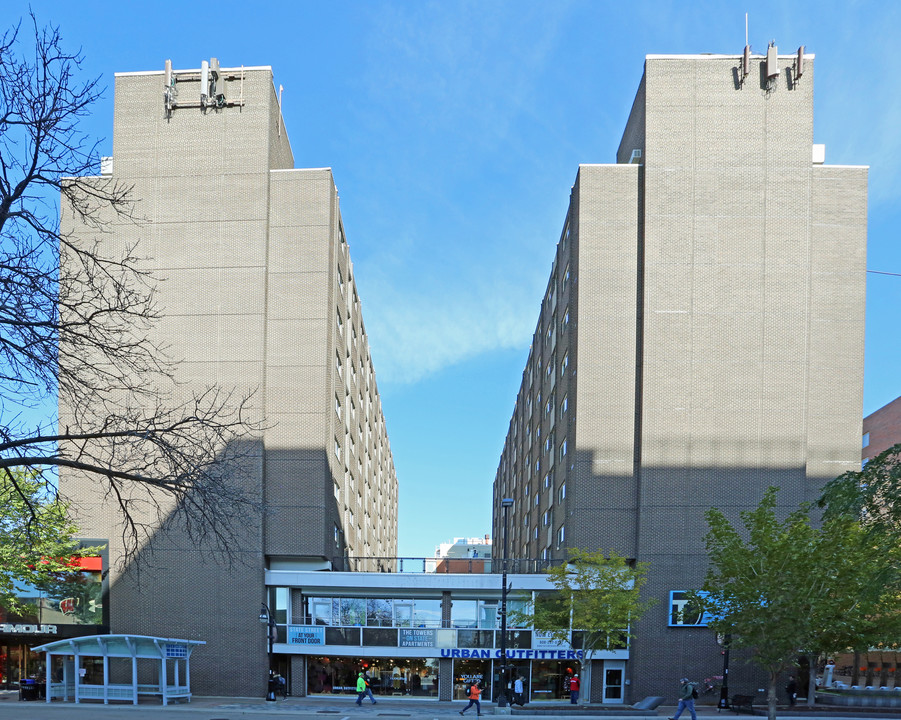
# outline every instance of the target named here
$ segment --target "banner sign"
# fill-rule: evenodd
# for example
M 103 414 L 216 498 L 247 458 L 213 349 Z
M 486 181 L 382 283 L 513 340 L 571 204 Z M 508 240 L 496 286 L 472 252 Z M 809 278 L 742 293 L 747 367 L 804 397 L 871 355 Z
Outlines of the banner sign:
M 325 645 L 325 628 L 322 626 L 288 626 L 288 632 L 287 636 L 288 644 L 297 645 L 318 646 Z
M 532 642 L 533 649 L 557 650 L 568 649 L 568 644 L 559 643 L 561 642 L 549 634 L 550 633 L 535 630 L 533 633 Z
M 420 629 L 400 628 L 399 647 L 436 647 L 436 630 L 432 629 Z

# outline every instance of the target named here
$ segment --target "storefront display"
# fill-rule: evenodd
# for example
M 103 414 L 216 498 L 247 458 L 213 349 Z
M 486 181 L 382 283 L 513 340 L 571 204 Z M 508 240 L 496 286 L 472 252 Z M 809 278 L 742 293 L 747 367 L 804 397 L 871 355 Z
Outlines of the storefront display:
M 370 688 L 375 696 L 391 696 L 438 697 L 438 660 L 418 658 L 372 658 L 313 656 L 308 658 L 307 693 L 311 695 L 332 694 L 356 694 L 356 683 L 359 672 L 366 669 L 370 678 Z

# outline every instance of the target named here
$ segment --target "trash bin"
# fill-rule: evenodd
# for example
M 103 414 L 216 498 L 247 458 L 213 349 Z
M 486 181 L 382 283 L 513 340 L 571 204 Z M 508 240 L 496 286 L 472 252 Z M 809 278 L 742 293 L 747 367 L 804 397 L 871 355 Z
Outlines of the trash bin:
M 25 679 L 20 682 L 20 700 L 30 701 L 38 699 L 38 691 L 35 679 Z

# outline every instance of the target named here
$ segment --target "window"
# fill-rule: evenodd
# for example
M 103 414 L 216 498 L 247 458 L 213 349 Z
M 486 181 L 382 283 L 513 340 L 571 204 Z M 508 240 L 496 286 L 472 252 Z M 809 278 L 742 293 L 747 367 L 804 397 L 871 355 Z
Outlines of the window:
M 566 495 L 566 485 L 564 482 L 560 487 L 560 489 L 558 493 L 559 499 L 561 502 L 565 499 Z
M 546 527 L 548 525 L 552 517 L 552 514 L 550 510 L 546 510 L 543 516 L 543 523 Z
M 560 415 L 562 419 L 566 415 L 568 408 L 568 396 L 565 394 L 562 399 L 560 406 Z
M 871 433 L 867 432 L 863 434 L 862 439 L 862 447 L 865 448 L 869 446 L 870 442 L 870 434 Z
M 567 289 L 569 283 L 570 277 L 570 267 L 568 263 L 564 270 L 562 286 L 564 291 Z
M 563 328 L 567 328 L 569 321 L 569 308 L 567 307 L 564 312 L 562 320 L 562 324 Z
M 550 451 L 552 447 L 552 439 L 550 436 L 546 438 L 545 445 L 545 453 L 551 452 Z
M 561 378 L 565 373 L 565 372 L 568 367 L 568 353 L 569 352 L 565 353 L 563 359 L 561 363 Z
M 343 323 L 342 314 L 339 307 L 336 312 L 337 326 L 339 333 L 343 331 Z
M 336 352 L 336 370 L 339 377 L 343 377 L 343 367 L 340 356 Z
M 564 526 L 561 526 L 558 531 L 558 545 L 562 545 L 564 543 L 565 531 Z
M 544 478 L 544 486 L 546 490 L 550 487 L 550 473 L 547 473 Z
M 545 416 L 547 416 L 551 413 L 553 406 L 553 397 L 552 397 L 547 400 L 547 401 L 545 405 Z
M 337 438 L 335 438 L 335 453 L 336 457 L 340 459 L 341 457 L 341 446 Z
M 565 438 L 560 446 L 559 456 L 561 461 L 564 459 L 567 453 L 567 442 Z
M 335 404 L 336 414 L 339 419 L 341 419 L 342 415 L 342 410 L 340 400 L 338 396 L 336 394 L 335 399 Z
M 537 508 L 538 507 L 540 502 L 540 495 L 537 491 L 534 497 L 534 504 Z

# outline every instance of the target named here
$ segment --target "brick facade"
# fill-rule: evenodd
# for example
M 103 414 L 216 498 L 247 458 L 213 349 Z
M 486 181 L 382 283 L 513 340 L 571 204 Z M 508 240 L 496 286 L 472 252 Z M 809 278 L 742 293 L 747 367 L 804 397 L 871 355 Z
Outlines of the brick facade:
M 569 548 L 603 549 L 651 563 L 647 593 L 659 601 L 636 627 L 628 671 L 634 701 L 646 695 L 671 695 L 683 674 L 698 680 L 721 672 L 721 656 L 711 630 L 668 626 L 669 591 L 699 588 L 706 569 L 704 512 L 716 506 L 732 519 L 758 503 L 767 486 L 777 485 L 782 510 L 814 498 L 824 482 L 856 466 L 862 409 L 867 170 L 861 167 L 830 167 L 813 163 L 813 58 L 808 56 L 803 78 L 794 77 L 793 56 L 780 57 L 780 74 L 769 84 L 763 74 L 764 57 L 754 56 L 752 73 L 741 83 L 738 56 L 649 56 L 614 165 L 580 165 L 494 486 L 494 537 L 502 537 L 500 498 L 513 497 L 511 557 L 564 557 Z M 758 681 L 746 667 L 733 678 L 734 691 L 756 691 Z

